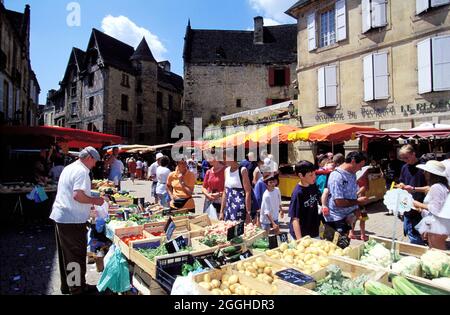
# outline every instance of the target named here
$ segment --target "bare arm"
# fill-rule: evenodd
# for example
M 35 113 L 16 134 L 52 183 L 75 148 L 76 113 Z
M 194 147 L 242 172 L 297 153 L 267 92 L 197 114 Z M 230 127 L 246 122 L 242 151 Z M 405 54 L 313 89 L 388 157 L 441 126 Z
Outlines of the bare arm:
M 80 203 L 85 204 L 89 204 L 93 205 L 102 206 L 104 202 L 104 199 L 99 197 L 97 198 L 90 197 L 86 195 L 84 191 L 80 190 L 76 190 L 78 191 L 74 191 L 73 196 L 74 200 L 75 200 Z
M 293 218 L 292 224 L 294 231 L 296 239 L 298 240 L 302 238 L 301 230 L 300 225 L 299 218 Z
M 247 213 L 247 217 L 249 218 L 251 213 L 251 194 L 252 190 L 249 178 L 247 169 L 243 168 L 245 169 L 242 169 L 242 176 L 245 193 L 245 204 Z
M 224 192 L 222 196 L 221 208 L 220 213 L 219 220 L 224 220 L 224 212 L 226 204 L 226 193 Z
M 323 207 L 328 207 L 327 202 L 329 195 L 329 189 L 327 188 L 325 188 L 322 194 L 321 199 L 321 203 Z
M 360 205 L 365 205 L 367 202 L 368 198 L 366 197 L 361 197 L 356 200 L 344 199 L 335 199 L 335 203 L 337 207 L 342 208 L 350 207 Z

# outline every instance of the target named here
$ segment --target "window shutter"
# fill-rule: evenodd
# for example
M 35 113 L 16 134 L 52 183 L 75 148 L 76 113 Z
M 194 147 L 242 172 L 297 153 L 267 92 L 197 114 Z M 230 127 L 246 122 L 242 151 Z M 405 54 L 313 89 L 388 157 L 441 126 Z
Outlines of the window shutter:
M 371 5 L 372 3 L 372 27 L 381 27 L 387 25 L 387 0 L 372 0 Z
M 325 72 L 326 92 L 325 96 L 326 102 L 326 106 L 337 106 L 337 67 L 335 65 L 331 66 L 325 67 Z
M 290 68 L 288 67 L 286 67 L 285 70 L 285 84 L 286 86 L 290 86 L 291 84 L 290 72 Z
M 450 3 L 450 0 L 431 0 L 431 6 L 434 7 L 445 5 Z
M 417 15 L 425 11 L 429 8 L 429 0 L 416 0 L 416 13 Z
M 362 33 L 364 33 L 368 31 L 371 27 L 371 7 L 370 0 L 362 0 Z
M 270 69 L 269 67 L 269 86 L 273 87 L 274 85 L 275 87 L 275 69 L 271 67 Z
M 432 38 L 432 51 L 433 73 L 433 91 L 445 91 L 450 90 L 450 55 L 448 52 L 448 47 L 450 47 L 450 35 L 443 36 Z
M 432 73 L 431 66 L 431 39 L 427 39 L 417 44 L 418 62 L 418 88 L 419 94 L 427 93 L 432 91 L 432 76 L 431 71 Z
M 326 107 L 325 96 L 325 68 L 323 67 L 318 69 L 318 104 L 319 108 L 323 108 Z
M 266 100 L 266 106 L 271 106 L 272 104 L 272 99 L 268 98 Z
M 308 37 L 308 47 L 309 51 L 311 51 L 317 48 L 316 37 L 316 29 L 315 12 L 314 12 L 307 16 Z
M 336 3 L 336 35 L 337 41 L 345 40 L 347 37 L 346 16 L 346 0 L 338 0 Z
M 364 69 L 363 68 L 364 74 L 364 101 L 366 102 L 374 100 L 374 90 L 373 69 L 373 56 L 372 54 L 365 57 L 364 57 L 363 61 Z
M 385 99 L 389 98 L 389 82 L 388 59 L 388 55 L 387 51 L 382 53 L 377 53 L 372 56 L 374 56 L 373 61 L 374 61 L 373 65 L 374 71 L 374 95 L 376 100 Z

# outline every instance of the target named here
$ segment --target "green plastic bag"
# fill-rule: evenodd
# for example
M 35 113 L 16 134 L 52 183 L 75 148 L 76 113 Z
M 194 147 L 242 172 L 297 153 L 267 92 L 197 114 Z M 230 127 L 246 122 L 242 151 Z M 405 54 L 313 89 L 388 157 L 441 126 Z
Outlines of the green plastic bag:
M 129 272 L 128 263 L 125 257 L 121 254 L 120 248 L 116 248 L 114 254 L 108 262 L 97 285 L 97 289 L 102 292 L 109 288 L 109 289 L 115 293 L 121 293 L 129 291 L 131 288 L 130 276 Z

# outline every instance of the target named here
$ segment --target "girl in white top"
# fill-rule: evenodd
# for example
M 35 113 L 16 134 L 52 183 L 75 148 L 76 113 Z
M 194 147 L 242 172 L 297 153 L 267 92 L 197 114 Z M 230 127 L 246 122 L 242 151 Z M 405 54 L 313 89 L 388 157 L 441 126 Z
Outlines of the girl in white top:
M 168 197 L 168 194 L 166 186 L 168 177 L 171 172 L 167 167 L 169 165 L 170 161 L 165 155 L 160 161 L 161 165 L 157 167 L 156 175 L 157 183 L 156 187 L 156 191 L 157 197 L 161 206 L 165 207 L 169 207 L 169 203 L 170 201 Z
M 264 193 L 262 199 L 260 219 L 261 225 L 262 228 L 269 232 L 271 228 L 275 230 L 277 234 L 279 231 L 279 213 L 282 211 L 281 206 L 281 194 L 279 188 L 276 187 L 277 183 L 276 177 L 272 174 L 269 174 L 264 177 L 264 181 L 267 185 L 267 189 Z
M 227 167 L 225 171 L 225 193 L 223 193 L 221 210 L 219 219 L 227 221 L 244 221 L 247 223 L 251 223 L 251 192 L 252 190 L 248 174 L 248 170 L 244 167 L 240 167 L 238 162 L 233 160 L 232 161 L 226 160 L 226 151 L 224 155 Z M 240 171 L 241 177 L 239 174 Z
M 423 165 L 417 165 L 417 167 L 425 171 L 425 177 L 430 187 L 429 192 L 422 203 L 414 201 L 414 207 L 422 214 L 423 220 L 414 228 L 421 233 L 423 238 L 428 240 L 428 243 L 431 248 L 446 250 L 446 241 L 450 233 L 450 205 L 447 199 L 449 199 L 449 187 L 448 182 L 445 176 L 445 166 L 443 163 L 436 161 L 430 161 Z

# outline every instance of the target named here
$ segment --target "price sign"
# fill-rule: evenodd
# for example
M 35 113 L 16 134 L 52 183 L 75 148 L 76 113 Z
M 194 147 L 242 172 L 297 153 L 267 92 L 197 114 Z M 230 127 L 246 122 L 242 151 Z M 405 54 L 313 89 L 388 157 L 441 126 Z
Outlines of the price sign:
M 284 232 L 279 234 L 279 238 L 281 243 L 287 243 L 288 241 L 288 233 Z
M 166 243 L 165 246 L 169 254 L 177 253 L 187 247 L 187 241 L 181 236 L 179 236 L 179 237 L 170 242 Z
M 244 234 L 245 227 L 245 223 L 246 222 L 242 221 L 235 226 L 228 229 L 227 234 L 227 241 L 229 241 L 235 238 Z
M 164 230 L 168 241 L 169 240 L 172 238 L 173 233 L 176 228 L 175 222 L 173 221 L 171 217 L 170 217 L 167 222 L 164 229 Z
M 172 209 L 168 208 L 170 209 L 163 209 L 162 214 L 164 216 L 170 215 L 172 213 Z
M 244 260 L 248 258 L 253 256 L 253 254 L 249 251 L 248 251 L 244 252 L 244 253 L 240 255 L 240 260 Z
M 279 245 L 278 239 L 277 235 L 269 235 L 268 239 L 269 241 L 269 249 L 273 249 L 278 247 Z
M 294 285 L 303 286 L 309 283 L 315 282 L 315 279 L 301 272 L 294 269 L 287 269 L 277 272 L 276 274 L 281 280 L 294 284 Z

